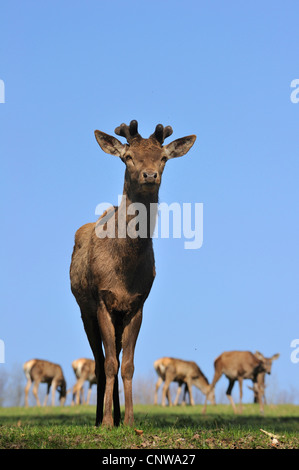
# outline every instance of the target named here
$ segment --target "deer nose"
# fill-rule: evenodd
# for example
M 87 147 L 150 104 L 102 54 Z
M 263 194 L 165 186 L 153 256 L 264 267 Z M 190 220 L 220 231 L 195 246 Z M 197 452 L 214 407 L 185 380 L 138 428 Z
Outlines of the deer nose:
M 144 171 L 143 173 L 143 177 L 146 183 L 154 183 L 157 178 L 158 175 L 157 172 L 149 171 Z

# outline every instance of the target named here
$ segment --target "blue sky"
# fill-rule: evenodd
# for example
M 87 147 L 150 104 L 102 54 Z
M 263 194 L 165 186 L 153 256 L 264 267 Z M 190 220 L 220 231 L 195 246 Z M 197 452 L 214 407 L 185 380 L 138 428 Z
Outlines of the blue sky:
M 182 239 L 154 240 L 157 276 L 144 310 L 144 319 L 136 347 L 135 373 L 138 377 L 152 372 L 154 359 L 166 355 L 196 361 L 211 381 L 213 374 L 213 361 L 222 351 L 237 349 L 259 350 L 267 356 L 280 352 L 281 356 L 273 365 L 273 373 L 280 388 L 299 387 L 298 365 L 291 362 L 291 341 L 299 336 L 298 313 L 299 306 L 298 235 L 299 105 L 291 102 L 291 81 L 299 77 L 298 2 L 178 1 L 47 1 L 1 2 L 0 78 L 5 84 L 5 103 L 0 104 L 1 202 L 1 256 L 0 337 L 5 343 L 5 368 L 35 357 L 60 362 L 70 386 L 73 382 L 72 359 L 91 355 L 83 328 L 78 307 L 70 291 L 69 270 L 75 230 L 85 223 L 96 220 L 95 207 L 104 200 L 115 204 L 123 189 L 124 166 L 120 160 L 102 152 L 94 137 L 95 128 L 111 134 L 120 123 L 138 119 L 140 133 L 147 138 L 159 122 L 173 127 L 173 139 L 191 134 L 197 134 L 196 143 L 187 156 L 167 162 L 160 192 L 160 202 L 203 203 L 204 213 L 203 246 L 198 250 L 186 250 Z

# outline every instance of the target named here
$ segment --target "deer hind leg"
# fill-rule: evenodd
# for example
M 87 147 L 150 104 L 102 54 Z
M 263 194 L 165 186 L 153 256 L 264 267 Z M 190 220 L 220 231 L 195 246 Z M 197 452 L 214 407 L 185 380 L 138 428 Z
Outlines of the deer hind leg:
M 165 374 L 165 380 L 162 391 L 162 406 L 166 406 L 166 395 L 167 397 L 169 406 L 172 406 L 172 403 L 170 391 L 170 385 L 173 380 L 174 380 L 175 376 L 170 366 L 166 371 Z
M 235 382 L 235 380 L 231 379 L 229 379 L 229 385 L 226 394 L 232 406 L 233 410 L 236 415 L 237 411 L 235 404 L 231 395 L 232 390 Z
M 139 309 L 136 314 L 132 317 L 130 322 L 125 326 L 122 335 L 122 345 L 123 351 L 121 369 L 121 374 L 123 382 L 124 387 L 125 403 L 125 411 L 124 424 L 129 425 L 133 425 L 134 421 L 133 407 L 132 386 L 132 382 L 134 371 L 134 357 L 135 347 L 137 339 L 141 325 L 142 319 L 142 309 Z
M 86 404 L 89 405 L 91 393 L 92 384 L 89 384 L 89 386 L 87 394 Z
M 158 391 L 160 387 L 163 382 L 163 379 L 160 377 L 159 377 L 156 383 L 155 387 L 154 404 L 155 405 L 157 405 L 158 399 Z
M 77 404 L 75 405 L 79 405 L 80 401 L 80 393 L 82 396 L 84 381 L 85 383 L 85 377 L 80 377 L 77 381 L 73 388 L 73 394 L 72 405 Z
M 29 406 L 28 401 L 28 395 L 30 388 L 32 384 L 32 382 L 31 378 L 28 378 L 27 383 L 25 387 L 25 407 L 28 407 Z
M 96 420 L 95 425 L 98 426 L 102 423 L 103 417 L 103 412 L 105 389 L 105 385 L 106 381 L 104 367 L 104 356 L 102 348 L 102 341 L 100 333 L 98 321 L 96 316 L 90 316 L 81 310 L 82 318 L 86 334 L 95 359 L 95 371 L 97 382 L 97 397 Z
M 37 406 L 41 406 L 41 405 L 38 395 L 38 386 L 39 388 L 40 381 L 35 381 L 34 386 L 33 384 L 33 389 L 32 391 L 37 403 Z

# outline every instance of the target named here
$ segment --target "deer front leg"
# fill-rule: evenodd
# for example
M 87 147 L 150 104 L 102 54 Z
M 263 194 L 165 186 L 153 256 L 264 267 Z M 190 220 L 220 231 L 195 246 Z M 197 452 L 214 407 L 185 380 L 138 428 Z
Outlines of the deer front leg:
M 178 403 L 182 387 L 182 383 L 179 383 L 175 399 L 173 404 L 174 404 L 175 407 Z M 182 405 L 185 404 L 184 401 L 184 399 Z
M 56 381 L 53 381 L 52 384 L 52 398 L 51 405 L 54 406 L 55 406 L 55 393 L 57 388 L 57 384 Z
M 179 382 L 179 383 L 175 398 L 173 403 L 175 407 L 178 404 L 182 388 L 183 384 L 183 382 Z M 185 399 L 185 393 L 184 391 L 183 402 L 182 400 L 182 405 L 185 405 L 186 404 Z
M 98 320 L 96 315 L 90 315 L 87 308 L 81 308 L 81 313 L 85 331 L 95 359 L 95 371 L 97 382 L 97 399 L 96 416 L 96 420 L 95 425 L 98 426 L 102 423 L 103 417 L 103 409 L 105 389 L 105 383 L 106 381 L 104 367 L 104 357 L 102 347 L 102 341 L 100 333 L 99 324 Z
M 123 382 L 124 387 L 125 403 L 125 411 L 124 424 L 132 426 L 134 422 L 133 408 L 132 385 L 132 380 L 134 372 L 134 357 L 135 347 L 141 324 L 142 320 L 142 308 L 131 318 L 131 321 L 125 327 L 123 331 L 122 338 L 122 346 L 123 350 L 121 370 L 121 374 Z
M 243 378 L 241 377 L 238 378 L 239 386 L 240 395 L 239 410 L 240 414 L 242 414 L 242 402 L 243 390 L 242 392 Z
M 114 422 L 112 412 L 113 403 L 115 399 L 114 392 L 114 388 L 119 367 L 118 352 L 116 342 L 116 335 L 114 322 L 115 320 L 104 305 L 98 308 L 98 320 L 105 351 L 105 356 L 104 367 L 106 379 L 104 406 L 104 411 L 102 424 L 109 427 L 113 427 Z
M 50 384 L 47 384 L 47 390 L 43 405 L 44 406 L 48 405 L 47 404 L 49 394 L 50 388 Z
M 192 381 L 188 381 L 187 383 L 186 381 L 186 385 L 188 389 L 190 402 L 190 405 L 193 406 L 195 405 L 195 403 L 192 392 Z
M 204 407 L 203 408 L 202 413 L 205 414 L 207 409 L 208 396 L 211 394 L 214 389 L 216 384 L 219 380 L 222 375 L 222 371 L 221 370 L 217 370 L 217 368 L 216 367 L 213 380 L 207 391 L 205 399 Z
M 257 400 L 259 404 L 260 408 L 260 413 L 263 414 L 264 414 L 264 405 L 263 400 L 264 388 L 256 382 L 254 382 L 254 387 L 253 387 L 256 392 Z

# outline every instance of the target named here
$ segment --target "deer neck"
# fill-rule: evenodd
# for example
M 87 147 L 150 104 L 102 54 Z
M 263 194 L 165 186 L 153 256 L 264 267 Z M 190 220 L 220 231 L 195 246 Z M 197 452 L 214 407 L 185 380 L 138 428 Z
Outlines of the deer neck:
M 128 234 L 128 228 L 134 229 L 136 226 L 135 222 L 138 222 L 138 233 L 140 233 L 139 240 L 140 238 L 151 239 L 154 231 L 158 209 L 158 190 L 145 192 L 137 192 L 125 179 L 123 193 L 118 210 L 120 215 L 120 219 L 125 226 Z M 120 225 L 119 221 L 118 225 Z
M 209 384 L 207 380 L 202 377 L 203 378 L 198 378 L 194 383 L 194 384 L 203 394 L 207 394 L 209 390 Z

